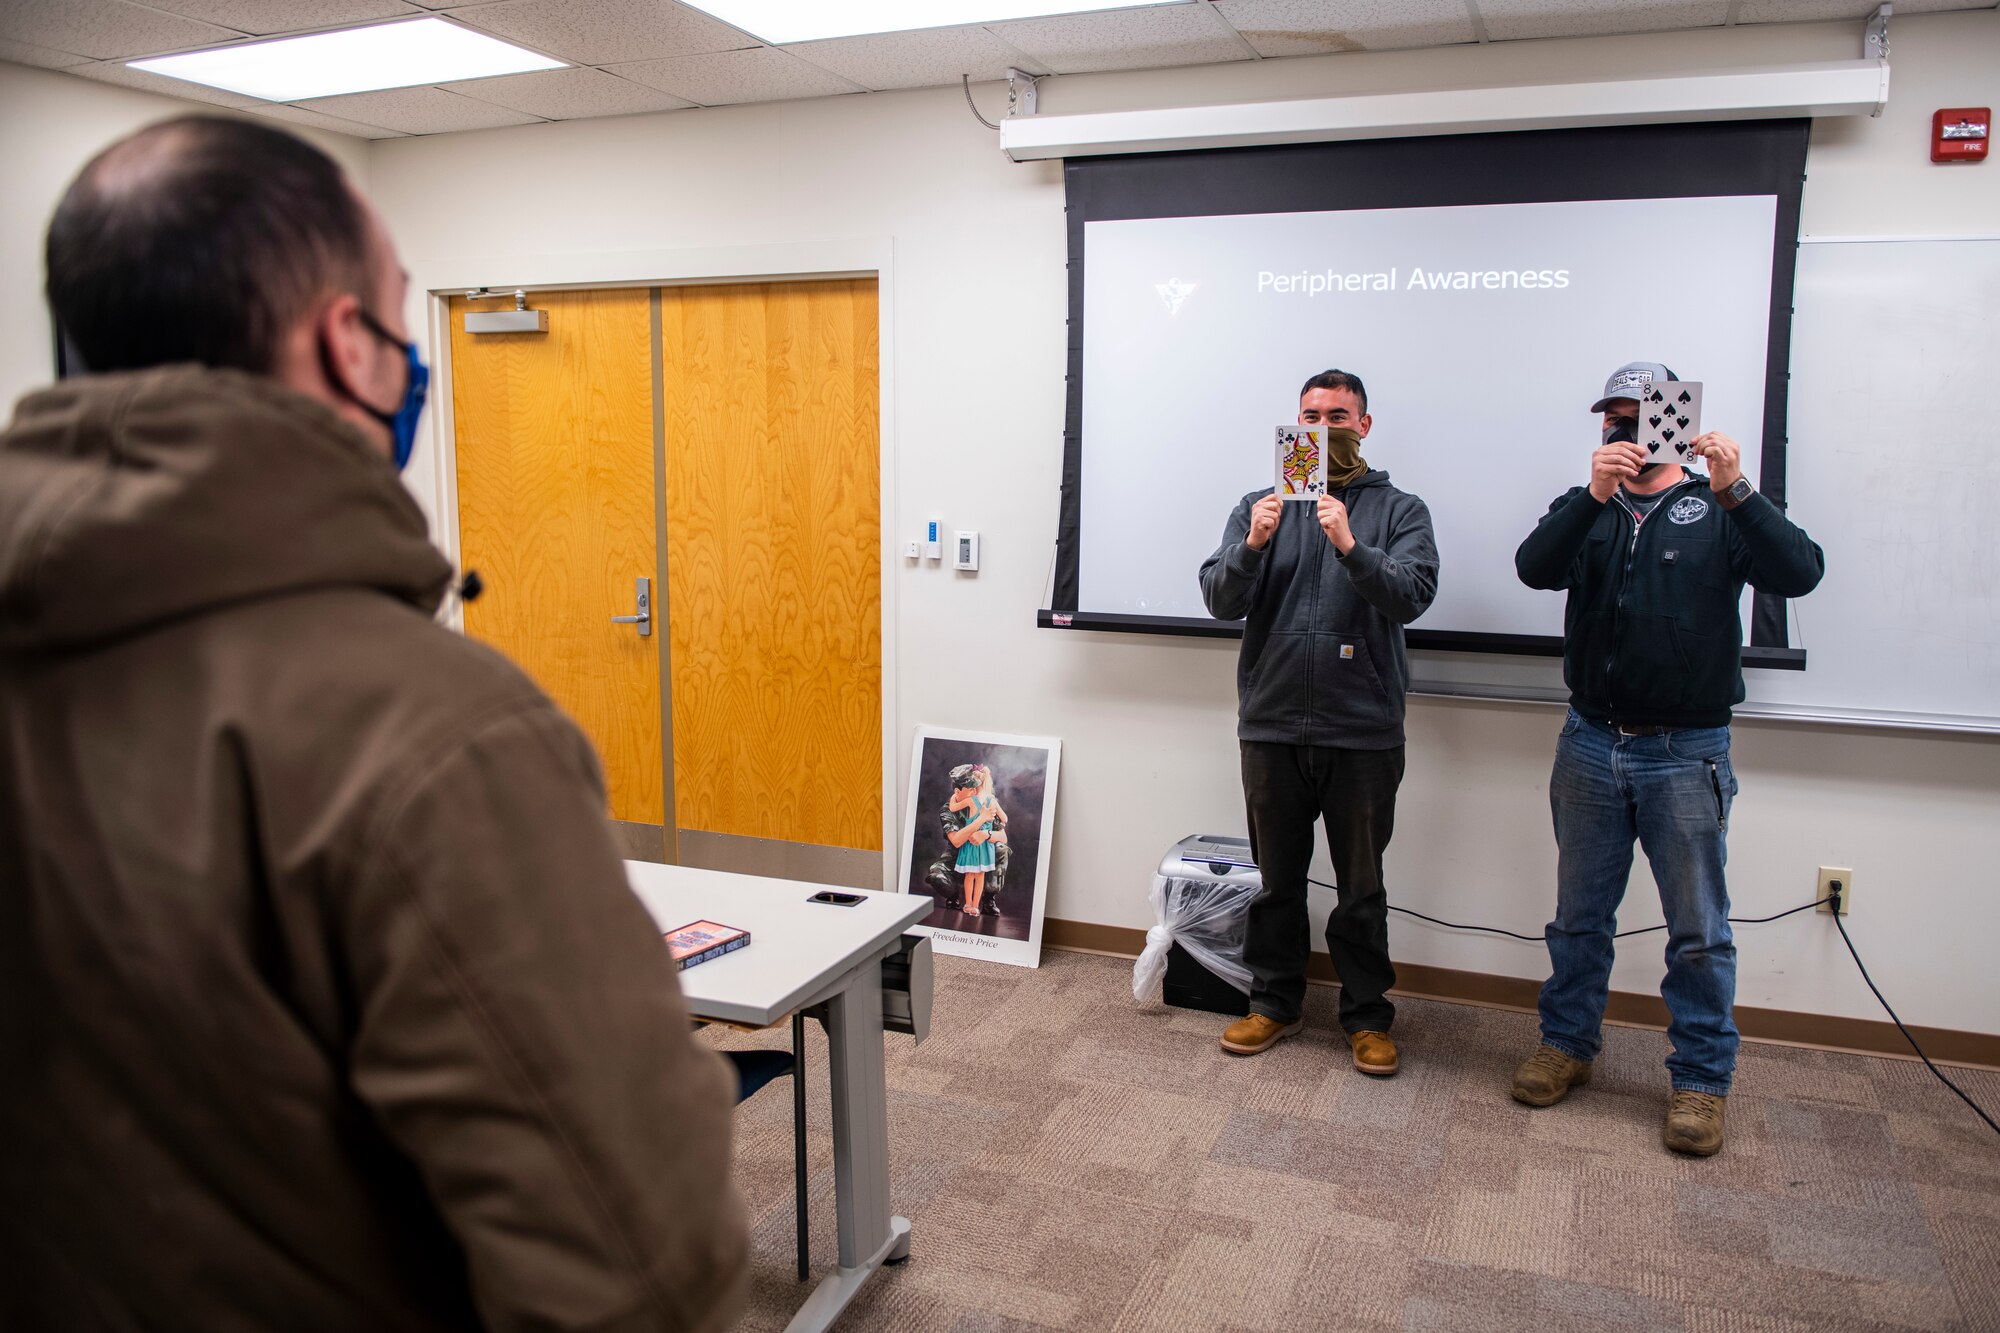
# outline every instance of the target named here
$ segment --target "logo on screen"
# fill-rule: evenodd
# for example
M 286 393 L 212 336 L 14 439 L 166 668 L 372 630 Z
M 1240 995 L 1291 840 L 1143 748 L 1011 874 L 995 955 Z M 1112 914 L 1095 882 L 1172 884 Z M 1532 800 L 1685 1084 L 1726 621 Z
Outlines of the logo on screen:
M 1177 278 L 1173 278 L 1155 284 L 1155 289 L 1163 301 L 1170 316 L 1176 316 L 1182 306 L 1198 287 L 1199 283 L 1185 282 Z

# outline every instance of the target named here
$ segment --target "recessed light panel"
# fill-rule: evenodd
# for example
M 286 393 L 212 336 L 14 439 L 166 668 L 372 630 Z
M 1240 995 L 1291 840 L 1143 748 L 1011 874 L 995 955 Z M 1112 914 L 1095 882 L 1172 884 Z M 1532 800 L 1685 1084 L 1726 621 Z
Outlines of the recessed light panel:
M 999 0 L 681 0 L 687 4 L 774 45 L 857 35 L 991 23 L 1064 14 L 1158 6 L 1161 0 Z M 1165 0 L 1169 3 L 1186 3 L 1190 0 Z
M 133 68 L 277 102 L 563 68 L 564 63 L 439 18 L 426 18 L 243 44 L 128 62 Z

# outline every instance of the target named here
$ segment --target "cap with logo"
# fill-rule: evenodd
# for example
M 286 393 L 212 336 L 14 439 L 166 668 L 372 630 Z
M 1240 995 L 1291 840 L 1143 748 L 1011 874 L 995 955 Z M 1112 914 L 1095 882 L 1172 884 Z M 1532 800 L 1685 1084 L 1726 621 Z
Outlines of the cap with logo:
M 1670 381 L 1679 379 L 1670 369 L 1660 363 L 1644 362 L 1631 362 L 1619 367 L 1606 382 L 1602 396 L 1589 408 L 1590 413 L 1601 413 L 1613 399 L 1625 398 L 1637 401 L 1655 379 Z

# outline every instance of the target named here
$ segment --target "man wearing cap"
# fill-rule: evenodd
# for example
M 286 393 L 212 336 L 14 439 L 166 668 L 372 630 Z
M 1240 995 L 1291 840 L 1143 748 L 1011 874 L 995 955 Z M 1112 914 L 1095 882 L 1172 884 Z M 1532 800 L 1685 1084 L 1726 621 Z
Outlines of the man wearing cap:
M 1559 855 L 1557 915 L 1545 931 L 1553 970 L 1540 993 L 1541 1045 L 1515 1072 L 1511 1095 L 1528 1106 L 1547 1107 L 1588 1082 L 1601 1039 L 1619 903 L 1626 889 L 1636 837 L 1658 882 L 1669 934 L 1662 996 L 1669 1008 L 1671 1098 L 1662 1136 L 1668 1149 L 1706 1157 L 1720 1149 L 1738 1039 L 1732 1015 L 1736 971 L 1723 864 L 1730 803 L 1738 788 L 1729 757 L 1731 707 L 1742 701 L 1740 601 L 1743 585 L 1787 597 L 1802 597 L 1819 583 L 1824 567 L 1821 549 L 1742 475 L 1740 445 L 1718 431 L 1692 442 L 1709 475 L 1648 461 L 1636 441 L 1639 399 L 1654 381 L 1678 378 L 1658 362 L 1620 366 L 1590 410 L 1602 414 L 1602 446 L 1593 453 L 1589 482 L 1560 496 L 1516 552 L 1517 573 L 1528 587 L 1568 592 L 1563 653 L 1570 700 L 1549 789 Z
M 1404 770 L 1404 715 L 1408 676 L 1403 627 L 1421 615 L 1436 596 L 1438 557 L 1428 509 L 1419 498 L 1391 486 L 1387 472 L 1370 468 L 1358 451 L 1372 424 L 1362 381 L 1346 371 L 1328 370 L 1309 378 L 1300 392 L 1298 423 L 1327 427 L 1328 488 L 1315 507 L 1279 500 L 1270 486 L 1242 497 L 1226 524 L 1221 544 L 1199 571 L 1206 606 L 1215 617 L 1245 620 L 1238 670 L 1240 755 L 1251 845 L 1265 888 L 1249 910 L 1244 961 L 1252 976 L 1248 1016 L 1225 1029 L 1220 1044 L 1233 1054 L 1254 1055 L 1300 1030 L 1310 944 L 1307 892 L 1315 823 L 1323 818 L 1338 896 L 1324 933 L 1340 985 L 1339 1016 L 1357 1071 L 1384 1078 L 1399 1069 L 1399 1053 L 1389 1034 L 1394 1015 L 1382 857 L 1393 830 L 1395 799 Z

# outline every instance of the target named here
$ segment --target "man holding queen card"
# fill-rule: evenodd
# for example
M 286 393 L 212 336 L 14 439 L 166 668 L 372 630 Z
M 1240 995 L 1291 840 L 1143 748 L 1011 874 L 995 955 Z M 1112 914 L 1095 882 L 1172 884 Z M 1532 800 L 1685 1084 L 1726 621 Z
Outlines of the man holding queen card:
M 1388 1034 L 1394 1017 L 1382 856 L 1393 829 L 1395 800 L 1404 769 L 1404 715 L 1409 673 L 1402 629 L 1426 610 L 1435 596 L 1439 562 L 1428 508 L 1362 459 L 1358 448 L 1372 427 L 1364 384 L 1353 374 L 1332 369 L 1309 378 L 1301 391 L 1296 427 L 1279 427 L 1273 486 L 1245 495 L 1227 521 L 1221 544 L 1199 571 L 1205 603 L 1212 616 L 1246 621 L 1238 669 L 1240 751 L 1250 840 L 1265 888 L 1249 910 L 1244 961 L 1251 974 L 1250 1014 L 1224 1031 L 1221 1045 L 1235 1054 L 1255 1054 L 1300 1030 L 1310 945 L 1307 888 L 1315 824 L 1323 818 L 1339 897 L 1325 927 L 1329 952 L 1341 985 L 1339 1014 L 1358 1071 L 1382 1077 L 1396 1073 L 1400 1055 Z

